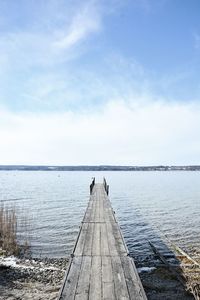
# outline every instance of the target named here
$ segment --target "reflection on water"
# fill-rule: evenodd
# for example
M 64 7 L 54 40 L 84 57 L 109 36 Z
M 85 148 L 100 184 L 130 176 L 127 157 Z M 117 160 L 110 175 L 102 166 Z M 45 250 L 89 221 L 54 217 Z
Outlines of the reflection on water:
M 200 172 L 194 172 L 74 172 L 65 172 L 25 171 L 11 172 L 0 171 L 0 199 L 9 205 L 14 203 L 18 209 L 20 216 L 26 214 L 30 220 L 29 234 L 34 256 L 46 256 L 59 257 L 68 255 L 72 250 L 89 197 L 89 183 L 94 175 L 100 182 L 105 175 L 110 186 L 110 198 L 118 220 L 121 227 L 130 252 L 134 255 L 140 254 L 147 255 L 149 251 L 148 239 L 158 244 L 161 236 L 166 235 L 170 240 L 187 249 L 200 246 L 200 231 L 199 227 L 200 219 Z M 24 231 L 20 231 L 20 238 L 23 238 Z

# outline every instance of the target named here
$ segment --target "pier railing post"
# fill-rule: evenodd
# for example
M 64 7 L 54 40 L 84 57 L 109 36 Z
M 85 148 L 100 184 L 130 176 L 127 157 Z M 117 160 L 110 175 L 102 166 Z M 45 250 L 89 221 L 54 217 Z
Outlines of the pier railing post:
M 109 193 L 109 185 L 107 183 L 105 178 L 103 178 L 103 183 L 107 196 Z
M 90 194 L 92 194 L 93 188 L 95 184 L 95 177 L 93 177 L 92 182 L 90 185 Z

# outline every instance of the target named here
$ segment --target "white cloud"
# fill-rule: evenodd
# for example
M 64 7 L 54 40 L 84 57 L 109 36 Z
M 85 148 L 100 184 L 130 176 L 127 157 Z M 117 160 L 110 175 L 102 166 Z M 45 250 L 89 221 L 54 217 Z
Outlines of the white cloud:
M 92 112 L 72 113 L 72 112 L 44 114 L 37 115 L 31 114 L 17 114 L 2 110 L 0 114 L 0 135 L 1 145 L 0 150 L 1 164 L 62 164 L 66 165 L 89 164 L 127 164 L 131 165 L 166 164 L 199 164 L 200 139 L 197 137 L 200 130 L 200 121 L 199 117 L 200 109 L 200 104 L 166 104 L 159 102 L 154 102 L 138 105 L 130 104 L 134 101 L 130 100 L 128 105 L 121 101 L 114 101 L 107 104 L 101 112 Z

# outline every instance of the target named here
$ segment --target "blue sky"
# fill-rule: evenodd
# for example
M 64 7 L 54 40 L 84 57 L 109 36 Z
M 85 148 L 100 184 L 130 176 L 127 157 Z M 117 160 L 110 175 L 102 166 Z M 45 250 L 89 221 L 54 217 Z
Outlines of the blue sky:
M 29 0 L 0 0 L 0 136 L 2 145 L 0 150 L 1 164 L 124 164 L 137 165 L 160 164 L 199 164 L 200 142 L 198 135 L 200 128 L 200 81 L 199 77 L 200 65 L 200 4 L 198 0 L 107 0 L 88 0 L 84 1 L 44 0 L 39 1 Z

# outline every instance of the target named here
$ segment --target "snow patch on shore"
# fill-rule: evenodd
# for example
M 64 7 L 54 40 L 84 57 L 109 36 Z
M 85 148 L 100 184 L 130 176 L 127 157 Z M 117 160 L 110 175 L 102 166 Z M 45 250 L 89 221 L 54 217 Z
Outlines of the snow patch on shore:
M 0 265 L 4 266 L 11 267 L 15 268 L 17 265 L 18 259 L 14 256 L 10 256 L 8 257 L 0 257 Z
M 36 269 L 40 271 L 47 270 L 56 270 L 54 271 L 60 270 L 59 268 L 52 266 L 44 266 L 46 265 L 42 262 L 37 262 L 34 260 L 28 260 L 28 259 L 22 262 L 20 259 L 14 256 L 11 256 L 7 257 L 0 257 L 0 266 L 11 267 L 11 268 L 26 269 L 33 269 L 38 268 Z
M 149 273 L 156 269 L 155 267 L 142 267 L 137 269 L 138 273 L 143 273 L 144 272 Z

